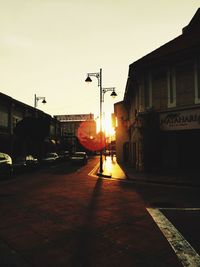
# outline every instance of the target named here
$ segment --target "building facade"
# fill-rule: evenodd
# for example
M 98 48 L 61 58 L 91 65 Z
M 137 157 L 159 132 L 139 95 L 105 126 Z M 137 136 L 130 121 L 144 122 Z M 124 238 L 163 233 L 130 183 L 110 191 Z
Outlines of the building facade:
M 190 22 L 182 31 L 181 35 L 133 63 L 129 67 L 129 73 L 123 102 L 115 104 L 115 113 L 118 119 L 117 136 L 123 136 L 124 141 L 121 145 L 121 139 L 116 138 L 117 146 L 121 146 L 117 155 L 120 161 L 128 161 L 137 171 L 174 170 L 198 170 L 198 152 L 200 149 L 200 10 L 199 8 Z M 122 147 L 126 147 L 122 155 Z M 117 106 L 121 106 L 120 110 Z M 124 117 L 126 122 L 124 124 Z
M 7 153 L 13 157 L 29 153 L 39 157 L 53 146 L 53 150 L 55 150 L 55 143 L 58 142 L 59 144 L 60 132 L 60 126 L 58 121 L 54 118 L 38 109 L 32 107 L 10 97 L 0 92 L 0 151 Z M 33 126 L 32 134 L 35 134 L 35 139 L 33 135 L 30 138 L 28 131 L 22 133 L 23 124 L 19 127 L 21 121 L 28 123 Z M 39 140 L 40 132 L 46 122 L 46 132 L 44 138 Z M 36 126 L 41 122 L 41 128 Z M 16 130 L 18 127 L 18 135 Z
M 115 136 L 116 140 L 115 143 L 116 149 L 116 153 L 118 162 L 128 162 L 129 158 L 129 142 L 128 123 L 128 116 L 126 108 L 123 101 L 119 102 L 114 105 L 114 110 L 117 121 L 115 125 L 116 132 Z

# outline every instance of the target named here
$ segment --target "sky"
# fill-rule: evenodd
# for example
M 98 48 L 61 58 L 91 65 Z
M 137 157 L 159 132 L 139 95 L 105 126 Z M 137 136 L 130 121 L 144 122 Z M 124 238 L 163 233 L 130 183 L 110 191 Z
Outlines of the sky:
M 94 113 L 98 117 L 100 97 L 99 93 L 98 80 L 93 76 L 93 82 L 88 85 L 85 81 L 88 72 L 98 73 L 102 67 L 102 80 L 103 88 L 115 87 L 117 96 L 113 101 L 108 91 L 104 96 L 103 110 L 106 115 L 113 112 L 113 104 L 123 99 L 128 73 L 129 65 L 182 33 L 182 28 L 188 24 L 200 6 L 200 0 L 65 0 L 0 0 L 0 92 L 34 107 L 34 94 L 38 97 L 45 97 L 47 102 L 45 105 L 38 101 L 38 108 L 51 115 L 82 114 Z

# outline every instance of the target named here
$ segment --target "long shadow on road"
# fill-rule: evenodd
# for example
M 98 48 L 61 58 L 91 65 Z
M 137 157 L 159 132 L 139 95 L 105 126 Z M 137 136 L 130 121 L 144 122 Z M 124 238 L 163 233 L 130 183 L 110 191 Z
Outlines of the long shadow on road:
M 86 213 L 85 222 L 81 228 L 79 234 L 79 240 L 77 245 L 77 249 L 74 254 L 72 260 L 72 266 L 75 267 L 86 267 L 91 266 L 89 260 L 90 255 L 89 254 L 89 247 L 90 241 L 94 235 L 94 233 L 92 230 L 92 225 L 94 217 L 95 211 L 97 208 L 97 204 L 100 194 L 103 181 L 101 178 L 98 178 L 94 188 L 88 208 Z

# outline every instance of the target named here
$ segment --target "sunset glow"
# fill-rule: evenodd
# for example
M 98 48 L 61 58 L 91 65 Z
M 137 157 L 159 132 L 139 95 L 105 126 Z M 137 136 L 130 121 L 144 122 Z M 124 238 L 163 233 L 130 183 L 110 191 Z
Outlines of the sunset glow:
M 103 118 L 103 130 L 105 133 L 105 134 L 107 137 L 110 136 L 114 135 L 115 132 L 113 127 L 112 126 L 111 116 L 106 116 L 108 117 Z
M 113 127 L 112 128 L 111 114 L 106 115 L 108 116 L 103 116 L 102 121 L 102 129 L 105 134 L 107 137 L 110 136 L 114 135 L 115 133 L 115 131 Z M 97 134 L 100 130 L 100 121 L 99 116 L 97 119 L 96 117 L 97 129 Z
M 41 1 L 31 0 L 13 0 L 5 1 L 1 0 L 0 19 L 2 27 L 0 33 L 0 39 L 1 59 L 0 63 L 1 77 L 1 92 L 33 107 L 34 95 L 45 97 L 47 104 L 38 103 L 38 108 L 51 116 L 65 114 L 99 114 L 99 89 L 96 78 L 92 77 L 92 84 L 85 83 L 85 79 L 88 72 L 98 72 L 101 67 L 103 71 L 102 78 L 102 87 L 116 87 L 117 98 L 113 101 L 109 91 L 105 96 L 103 111 L 108 107 L 115 103 L 123 100 L 127 79 L 129 65 L 140 58 L 181 34 L 181 29 L 187 25 L 199 7 L 199 1 L 182 0 L 178 1 L 161 0 L 150 1 L 140 0 L 96 1 L 45 0 Z M 112 131 L 110 126 L 106 126 L 107 132 Z

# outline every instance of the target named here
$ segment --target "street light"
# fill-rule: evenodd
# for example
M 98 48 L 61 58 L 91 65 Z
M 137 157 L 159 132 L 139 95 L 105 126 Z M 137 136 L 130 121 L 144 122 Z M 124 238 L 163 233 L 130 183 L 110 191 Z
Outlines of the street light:
M 45 99 L 45 97 L 37 97 L 35 93 L 34 98 L 34 106 L 36 109 L 37 105 L 37 104 L 39 100 L 43 100 L 42 103 L 45 104 L 47 103 Z
M 117 94 L 115 93 L 115 89 L 114 87 L 110 88 L 102 88 L 102 70 L 101 67 L 99 72 L 91 73 L 87 73 L 87 77 L 85 81 L 86 82 L 92 82 L 92 79 L 89 77 L 96 77 L 98 80 L 98 85 L 100 88 L 100 141 L 102 145 L 102 103 L 104 100 L 104 94 L 108 91 L 112 91 L 111 96 L 115 97 Z M 103 165 L 102 152 L 102 148 L 100 151 L 100 164 L 99 175 L 102 176 L 103 170 Z
M 112 87 L 108 88 L 103 88 L 102 91 L 103 95 L 102 98 L 102 102 L 104 102 L 104 94 L 109 91 L 113 91 L 112 92 L 110 96 L 112 96 L 114 99 L 117 95 L 117 93 L 115 91 L 115 87 Z

